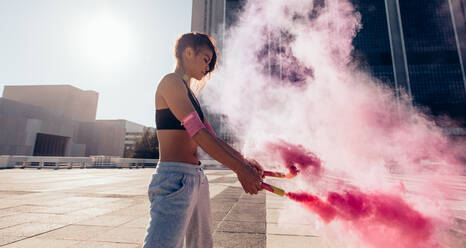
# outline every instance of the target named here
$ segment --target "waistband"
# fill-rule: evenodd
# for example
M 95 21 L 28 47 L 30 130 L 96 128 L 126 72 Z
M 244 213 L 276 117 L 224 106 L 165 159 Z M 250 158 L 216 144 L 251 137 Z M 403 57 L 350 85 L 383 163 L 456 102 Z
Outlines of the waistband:
M 181 173 L 194 175 L 198 175 L 203 174 L 203 166 L 195 164 L 185 163 L 185 162 L 159 161 L 157 165 L 156 172 L 154 173 L 158 174 L 169 173 Z

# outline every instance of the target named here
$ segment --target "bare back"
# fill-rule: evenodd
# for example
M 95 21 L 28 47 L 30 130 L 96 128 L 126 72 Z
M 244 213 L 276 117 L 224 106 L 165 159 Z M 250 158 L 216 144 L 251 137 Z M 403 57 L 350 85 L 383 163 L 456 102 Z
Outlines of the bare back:
M 199 160 L 197 150 L 198 145 L 194 141 L 185 130 L 165 130 L 157 130 L 157 134 L 159 143 L 159 156 L 160 161 L 176 161 L 197 164 Z M 155 102 L 156 110 L 167 109 L 168 107 L 178 120 L 180 120 L 194 109 L 188 97 L 188 92 L 182 80 L 178 75 L 172 73 L 167 75 L 162 79 L 157 88 L 155 96 Z

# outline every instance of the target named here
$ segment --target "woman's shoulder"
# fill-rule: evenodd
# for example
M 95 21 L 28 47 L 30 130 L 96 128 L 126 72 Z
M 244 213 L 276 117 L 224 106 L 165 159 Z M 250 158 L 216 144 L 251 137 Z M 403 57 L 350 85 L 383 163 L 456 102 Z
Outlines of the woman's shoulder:
M 178 90 L 182 89 L 186 90 L 183 81 L 180 77 L 180 76 L 175 73 L 170 73 L 163 76 L 158 85 L 157 90 L 158 91 L 166 92 L 167 91 Z
M 161 80 L 161 81 L 168 80 L 181 80 L 181 79 L 176 73 L 172 72 L 173 73 L 169 73 L 163 76 Z

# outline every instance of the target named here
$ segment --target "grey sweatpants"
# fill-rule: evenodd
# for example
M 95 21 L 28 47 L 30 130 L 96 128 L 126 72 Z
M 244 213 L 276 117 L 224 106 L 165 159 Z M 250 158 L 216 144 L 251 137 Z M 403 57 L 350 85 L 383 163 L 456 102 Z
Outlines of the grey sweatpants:
M 186 235 L 186 248 L 208 248 L 213 247 L 209 189 L 207 178 L 199 165 L 179 162 L 159 162 L 156 171 L 153 175 L 148 190 L 149 199 L 151 203 L 150 216 L 150 220 L 143 246 L 143 248 L 153 248 L 157 247 L 170 248 L 179 248 L 183 247 L 184 239 Z

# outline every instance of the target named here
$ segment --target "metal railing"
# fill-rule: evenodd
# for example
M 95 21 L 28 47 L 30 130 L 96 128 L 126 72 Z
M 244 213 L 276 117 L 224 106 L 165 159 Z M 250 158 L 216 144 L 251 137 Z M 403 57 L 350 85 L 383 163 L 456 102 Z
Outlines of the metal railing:
M 88 168 L 134 168 L 155 167 L 159 159 L 142 159 L 126 158 L 102 156 L 80 157 L 63 157 L 41 156 L 18 156 L 2 155 L 0 158 L 0 169 L 11 168 L 32 168 L 43 169 L 47 168 L 54 169 Z
M 155 168 L 158 162 L 158 159 L 148 159 L 126 158 L 106 156 L 76 157 L 63 157 L 41 156 L 27 156 L 5 155 L 0 155 L 0 169 L 17 168 L 57 169 L 88 168 L 130 168 L 128 169 L 137 168 Z M 226 169 L 221 164 L 214 160 L 201 160 L 202 164 L 209 169 Z

